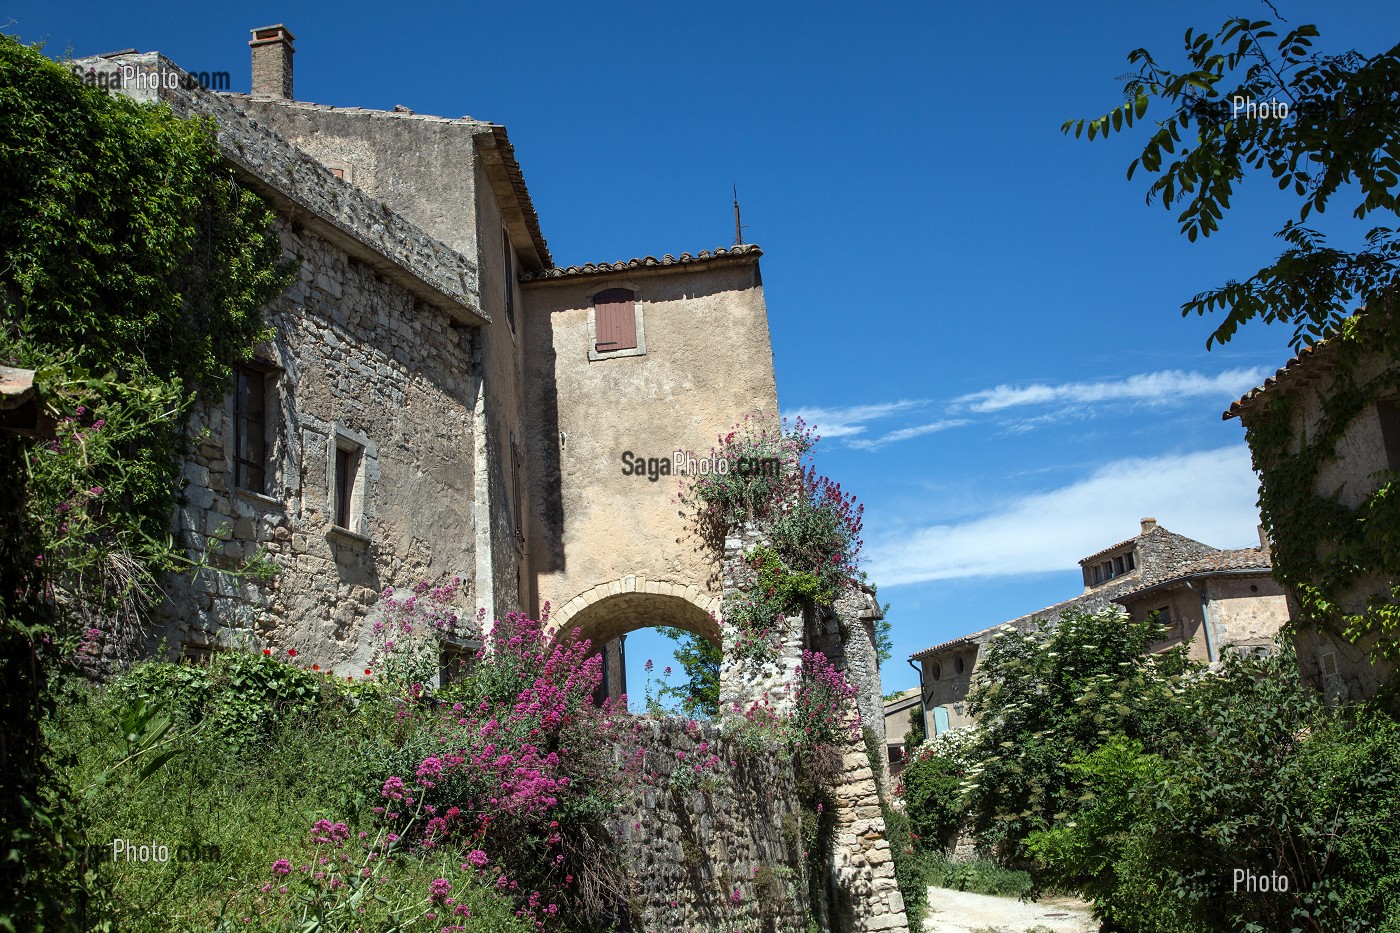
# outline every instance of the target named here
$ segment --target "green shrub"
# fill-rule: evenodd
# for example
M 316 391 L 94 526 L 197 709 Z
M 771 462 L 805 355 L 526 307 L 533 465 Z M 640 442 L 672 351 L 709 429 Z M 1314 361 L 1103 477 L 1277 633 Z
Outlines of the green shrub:
M 1220 671 L 1186 686 L 1177 702 L 1190 712 L 1194 725 L 1181 744 L 1150 754 L 1143 743 L 1118 736 L 1077 757 L 1068 769 L 1082 791 L 1074 805 L 1027 841 L 1045 879 L 1085 894 L 1114 926 L 1135 933 L 1178 933 L 1182 931 L 1303 929 L 1342 933 L 1400 929 L 1400 845 L 1393 828 L 1400 824 L 1400 724 L 1373 708 L 1330 709 L 1299 683 L 1296 664 L 1285 643 L 1278 657 L 1263 660 L 1229 656 Z M 1250 890 L 1246 874 L 1287 878 L 1287 890 Z
M 967 815 L 962 786 L 968 764 L 962 756 L 941 744 L 935 742 L 925 744 L 903 770 L 898 791 L 903 798 L 912 836 L 917 848 L 923 851 L 943 851 L 956 841 Z
M 956 861 L 940 853 L 927 852 L 920 855 L 927 884 L 933 886 L 1003 897 L 1028 898 L 1035 889 L 1028 871 L 1008 868 L 986 859 Z
M 208 665 L 147 662 L 136 665 L 114 682 L 118 695 L 130 699 L 142 699 L 159 703 L 177 721 L 187 726 L 203 726 L 206 733 L 231 743 L 259 741 L 266 738 L 286 717 L 310 714 L 323 704 L 345 704 L 345 693 L 330 678 L 267 655 L 238 651 L 217 652 Z
M 1073 760 L 1117 735 L 1140 740 L 1153 750 L 1178 744 L 1193 720 L 1191 712 L 1178 698 L 1181 687 L 1199 668 L 1178 649 L 1157 656 L 1144 653 L 1160 636 L 1160 627 L 1151 621 L 1136 623 L 1113 611 L 1090 614 L 1068 610 L 1057 622 L 1028 633 L 1009 631 L 990 640 L 981 651 L 968 706 L 979 721 L 968 753 L 974 761 L 967 784 L 970 823 L 981 844 L 1016 862 L 1025 859 L 1024 842 L 1031 833 L 1050 828 L 1059 813 L 1072 809 L 1082 789 L 1069 767 Z

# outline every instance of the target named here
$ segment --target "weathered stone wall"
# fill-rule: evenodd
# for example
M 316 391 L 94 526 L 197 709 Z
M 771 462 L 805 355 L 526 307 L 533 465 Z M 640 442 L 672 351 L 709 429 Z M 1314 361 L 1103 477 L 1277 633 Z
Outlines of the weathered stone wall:
M 792 706 L 791 688 L 797 681 L 803 650 L 810 647 L 811 611 L 776 621 L 771 656 L 754 658 L 744 657 L 736 650 L 739 634 L 731 624 L 723 627 L 723 660 L 720 677 L 720 711 L 726 715 L 741 713 L 756 704 L 771 706 L 777 712 L 789 712 Z M 743 560 L 745 552 L 764 543 L 765 539 L 754 527 L 732 528 L 725 540 L 721 577 L 723 592 L 732 592 L 748 583 L 753 573 Z
M 905 906 L 895 874 L 893 858 L 880 805 L 881 780 L 870 766 L 869 756 L 863 742 L 854 742 L 844 751 L 842 774 L 836 790 L 836 809 L 829 891 L 833 902 L 828 905 L 828 930 L 856 933 L 879 931 L 908 931 L 908 922 Z
M 793 765 L 788 756 L 748 750 L 709 724 L 688 725 L 684 720 L 645 720 L 638 740 L 647 750 L 643 771 L 657 776 L 620 809 L 612 825 L 630 869 L 633 886 L 628 907 L 642 931 L 753 931 L 757 933 L 805 933 L 811 912 L 802 849 L 803 817 Z M 711 768 L 705 764 L 716 754 L 720 762 Z
M 196 557 L 215 544 L 210 569 L 167 581 L 166 627 L 156 634 L 172 645 L 210 646 L 251 637 L 280 650 L 294 647 L 303 661 L 357 674 L 366 657 L 365 618 L 385 586 L 408 587 L 421 580 L 461 574 L 465 581 L 464 606 L 472 605 L 472 450 L 478 381 L 473 360 L 473 333 L 308 230 L 285 224 L 280 231 L 286 253 L 299 264 L 295 282 L 264 313 L 276 336 L 258 355 L 274 368 L 266 377 L 269 454 L 267 484 L 262 494 L 233 487 L 233 396 L 202 405 L 190 424 L 199 441 L 186 468 L 185 501 L 176 514 L 176 527 Z M 360 490 L 356 528 L 340 529 L 333 524 L 332 460 L 338 435 L 364 446 L 357 482 Z M 276 578 L 263 585 L 222 572 L 261 547 L 280 568 Z
M 484 382 L 478 418 L 487 428 L 478 434 L 474 468 L 481 479 L 477 493 L 476 575 L 479 604 L 494 619 L 521 607 L 529 574 L 523 543 L 530 535 L 529 528 L 516 528 L 511 440 L 524 435 L 523 345 L 519 332 L 524 303 L 518 282 L 505 265 L 505 241 L 509 238 L 530 269 L 539 265 L 536 247 L 522 229 L 509 237 L 507 226 L 521 227 L 518 204 L 503 208 L 497 189 L 509 200 L 512 190 L 494 183 L 477 146 L 487 140 L 495 153 L 497 127 L 469 118 L 451 119 L 402 111 L 391 112 L 328 106 L 299 101 L 251 99 L 240 95 L 224 95 L 227 100 L 328 167 L 342 172 L 346 183 L 389 206 L 439 240 L 472 259 L 479 273 L 478 302 L 491 322 L 482 326 L 477 366 Z M 514 325 L 506 308 L 507 288 L 513 293 Z M 531 464 L 523 460 L 518 467 L 528 476 Z

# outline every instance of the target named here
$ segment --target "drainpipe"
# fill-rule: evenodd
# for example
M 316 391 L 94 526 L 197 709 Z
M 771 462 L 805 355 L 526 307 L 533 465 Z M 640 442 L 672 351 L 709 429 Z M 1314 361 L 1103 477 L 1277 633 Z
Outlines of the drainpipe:
M 1212 621 L 1204 581 L 1199 591 L 1202 613 L 1202 622 L 1207 648 L 1208 662 L 1215 662 L 1217 659 L 1214 644 Z M 1195 586 L 1188 580 L 1186 586 L 1196 592 Z
M 912 658 L 907 658 L 906 661 L 911 667 L 915 669 L 919 676 L 919 702 L 920 714 L 924 727 L 926 740 L 932 737 L 929 733 L 929 728 L 925 706 L 924 679 L 924 674 L 922 664 L 916 664 Z

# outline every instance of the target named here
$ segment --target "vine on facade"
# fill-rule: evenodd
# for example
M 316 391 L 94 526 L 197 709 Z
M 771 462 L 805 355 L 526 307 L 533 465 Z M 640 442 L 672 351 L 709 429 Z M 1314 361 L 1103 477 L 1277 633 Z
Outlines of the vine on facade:
M 1326 464 L 1337 458 L 1336 447 L 1345 432 L 1372 404 L 1400 393 L 1400 367 L 1392 366 L 1360 383 L 1355 378 L 1360 359 L 1375 352 L 1390 360 L 1396 357 L 1383 327 L 1367 318 L 1353 317 L 1336 330 L 1321 347 L 1337 359 L 1317 424 L 1310 426 L 1305 437 L 1296 432 L 1297 399 L 1280 394 L 1267 400 L 1267 411 L 1252 423 L 1248 435 L 1254 464 L 1261 477 L 1260 512 L 1273 545 L 1275 576 L 1295 592 L 1307 621 L 1333 631 L 1358 644 L 1374 639 L 1373 655 L 1394 662 L 1400 657 L 1400 585 L 1388 583 L 1388 593 L 1371 595 L 1364 607 L 1346 608 L 1347 594 L 1369 577 L 1400 580 L 1400 473 L 1384 471 L 1378 488 L 1354 509 L 1342 503 L 1335 493 L 1319 493 L 1316 483 Z

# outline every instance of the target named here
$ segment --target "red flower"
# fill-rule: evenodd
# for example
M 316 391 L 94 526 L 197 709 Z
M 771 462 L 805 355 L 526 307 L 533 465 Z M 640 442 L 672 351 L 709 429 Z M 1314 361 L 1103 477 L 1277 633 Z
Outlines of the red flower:
M 371 675 L 371 669 L 365 669 L 364 672 L 365 675 Z
M 312 670 L 315 671 L 319 671 L 320 669 L 319 664 L 313 664 L 312 666 Z
M 295 649 L 288 649 L 288 655 L 292 657 L 295 657 L 297 653 Z
M 266 656 L 270 656 L 271 655 L 271 651 L 272 650 L 264 648 L 262 653 Z

